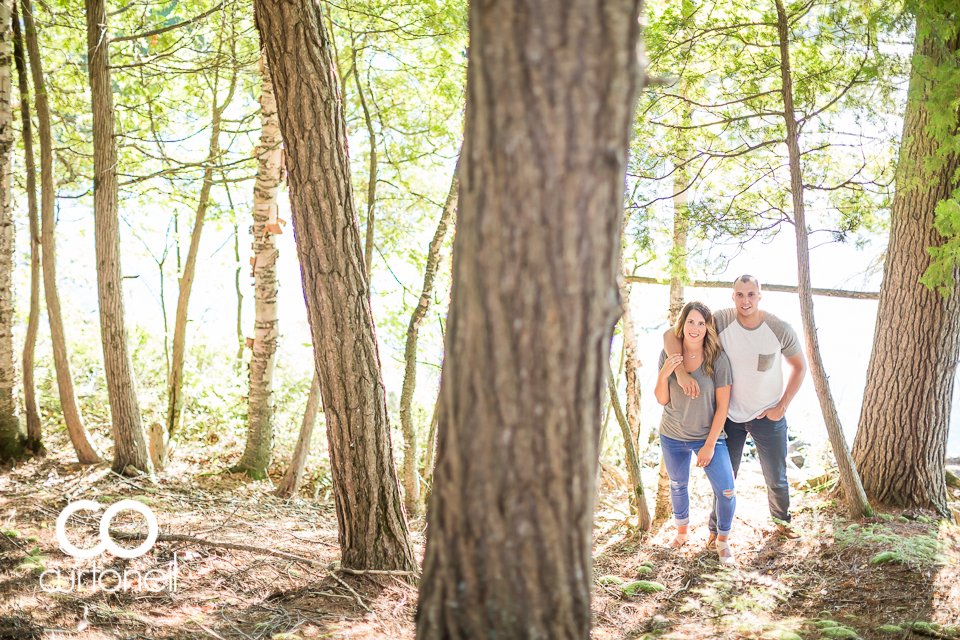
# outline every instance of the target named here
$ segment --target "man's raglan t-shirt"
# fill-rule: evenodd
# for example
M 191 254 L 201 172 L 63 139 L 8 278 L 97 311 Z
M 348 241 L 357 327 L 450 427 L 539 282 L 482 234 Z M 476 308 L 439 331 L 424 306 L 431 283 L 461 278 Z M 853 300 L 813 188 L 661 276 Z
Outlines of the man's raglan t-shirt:
M 750 329 L 743 326 L 737 318 L 736 309 L 728 308 L 715 312 L 714 317 L 721 345 L 731 362 L 733 373 L 733 382 L 728 418 L 733 421 L 742 423 L 752 420 L 768 409 L 777 405 L 783 393 L 782 356 L 791 357 L 801 352 L 801 346 L 796 334 L 790 325 L 768 312 L 763 312 L 762 321 L 756 328 Z
M 700 392 L 698 398 L 692 399 L 684 393 L 676 378 L 676 374 L 672 373 L 668 379 L 668 387 L 670 400 L 664 408 L 660 429 L 661 434 L 676 440 L 689 441 L 705 440 L 709 433 L 716 410 L 715 389 L 730 385 L 733 379 L 729 360 L 722 351 L 713 364 L 714 373 L 713 377 L 708 376 L 702 365 L 690 374 L 699 384 Z M 662 350 L 657 370 L 662 367 L 666 359 L 666 352 Z M 723 439 L 727 436 L 722 431 L 718 439 Z

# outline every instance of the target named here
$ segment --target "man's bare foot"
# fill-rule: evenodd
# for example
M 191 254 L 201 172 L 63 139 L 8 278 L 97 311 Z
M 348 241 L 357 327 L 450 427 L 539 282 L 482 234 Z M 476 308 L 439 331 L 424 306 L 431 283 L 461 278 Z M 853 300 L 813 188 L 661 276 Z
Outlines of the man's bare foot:
M 801 537 L 801 535 L 793 526 L 788 523 L 777 523 L 777 532 L 783 535 L 788 539 L 797 539 Z

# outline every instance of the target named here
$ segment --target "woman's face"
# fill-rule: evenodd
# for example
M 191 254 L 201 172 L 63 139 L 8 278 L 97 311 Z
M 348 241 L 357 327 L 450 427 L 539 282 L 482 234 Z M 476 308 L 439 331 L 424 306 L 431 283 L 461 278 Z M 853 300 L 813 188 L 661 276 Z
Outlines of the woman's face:
M 707 326 L 703 315 L 699 311 L 694 309 L 688 313 L 684 326 L 684 339 L 688 344 L 695 345 L 702 344 L 707 331 Z

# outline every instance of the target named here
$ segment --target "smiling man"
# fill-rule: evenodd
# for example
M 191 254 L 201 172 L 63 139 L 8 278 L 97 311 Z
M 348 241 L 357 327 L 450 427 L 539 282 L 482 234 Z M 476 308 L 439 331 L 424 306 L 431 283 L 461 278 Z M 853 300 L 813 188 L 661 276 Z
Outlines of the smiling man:
M 733 308 L 719 310 L 714 315 L 720 342 L 732 365 L 733 379 L 729 409 L 725 427 L 727 447 L 735 477 L 738 471 L 747 434 L 753 437 L 767 488 L 770 513 L 777 523 L 778 531 L 790 539 L 800 536 L 789 525 L 789 490 L 786 473 L 787 433 L 786 410 L 801 386 L 807 367 L 798 338 L 790 325 L 771 314 L 760 310 L 761 284 L 752 275 L 742 275 L 734 281 Z M 699 393 L 698 384 L 679 366 L 676 371 L 678 381 L 686 394 L 696 397 Z M 664 335 L 665 350 L 669 355 L 680 353 L 680 345 L 671 326 Z M 715 508 L 710 519 L 711 545 L 716 535 Z M 789 369 L 787 383 L 784 387 L 782 367 L 784 361 Z

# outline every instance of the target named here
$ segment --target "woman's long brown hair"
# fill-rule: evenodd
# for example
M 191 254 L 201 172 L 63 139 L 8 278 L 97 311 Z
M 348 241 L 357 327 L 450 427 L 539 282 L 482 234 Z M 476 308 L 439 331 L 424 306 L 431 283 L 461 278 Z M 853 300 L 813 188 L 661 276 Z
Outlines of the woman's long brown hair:
M 674 329 L 676 337 L 683 343 L 684 339 L 684 333 L 683 328 L 689 314 L 693 310 L 699 311 L 704 318 L 708 332 L 704 338 L 703 350 L 704 356 L 703 360 L 705 372 L 712 378 L 714 374 L 714 364 L 722 351 L 712 312 L 706 305 L 698 301 L 691 301 L 684 306 Z

